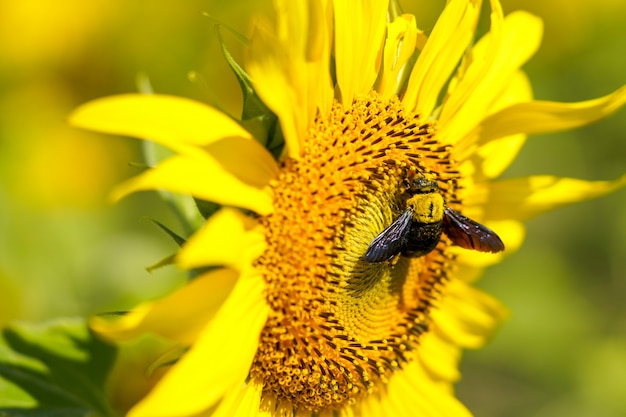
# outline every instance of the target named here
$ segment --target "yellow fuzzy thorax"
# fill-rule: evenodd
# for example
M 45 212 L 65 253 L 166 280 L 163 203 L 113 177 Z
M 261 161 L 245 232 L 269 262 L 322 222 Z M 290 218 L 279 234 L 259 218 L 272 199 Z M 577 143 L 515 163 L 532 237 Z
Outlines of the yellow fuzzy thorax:
M 444 206 L 445 202 L 443 197 L 437 190 L 432 192 L 423 194 L 417 194 L 407 200 L 407 208 L 411 208 L 413 215 L 413 220 L 414 220 L 420 223 L 427 224 L 437 223 L 442 221 L 444 213 Z

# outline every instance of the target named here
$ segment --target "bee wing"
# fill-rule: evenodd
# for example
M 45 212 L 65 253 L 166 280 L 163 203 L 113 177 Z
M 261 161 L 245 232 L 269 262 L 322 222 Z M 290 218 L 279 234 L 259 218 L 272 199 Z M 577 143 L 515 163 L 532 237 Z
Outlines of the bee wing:
M 444 212 L 443 227 L 443 232 L 456 244 L 464 248 L 484 252 L 499 252 L 504 250 L 504 244 L 496 233 L 490 229 L 462 215 L 453 209 L 446 207 Z
M 386 261 L 392 258 L 403 250 L 407 242 L 407 235 L 410 229 L 413 212 L 411 210 L 407 210 L 388 227 L 381 232 L 370 244 L 365 254 L 365 260 L 370 263 L 376 263 Z

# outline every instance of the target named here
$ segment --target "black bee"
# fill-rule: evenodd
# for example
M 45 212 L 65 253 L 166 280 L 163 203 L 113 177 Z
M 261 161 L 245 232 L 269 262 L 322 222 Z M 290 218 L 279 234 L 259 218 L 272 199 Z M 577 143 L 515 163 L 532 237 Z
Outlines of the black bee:
M 409 257 L 420 257 L 432 251 L 439 242 L 442 232 L 454 243 L 464 248 L 484 252 L 496 253 L 504 250 L 504 244 L 496 233 L 484 226 L 464 216 L 445 205 L 445 201 L 439 190 L 437 183 L 420 177 L 415 177 L 408 190 L 411 196 L 406 200 L 406 210 L 388 227 L 381 232 L 370 244 L 365 254 L 365 260 L 370 263 L 377 263 L 390 260 L 398 254 Z

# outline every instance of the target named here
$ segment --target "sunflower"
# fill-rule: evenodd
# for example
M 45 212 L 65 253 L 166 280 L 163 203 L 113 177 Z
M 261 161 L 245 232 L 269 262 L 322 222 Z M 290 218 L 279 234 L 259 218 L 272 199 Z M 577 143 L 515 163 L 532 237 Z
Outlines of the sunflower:
M 175 154 L 122 186 L 115 193 L 117 199 L 138 190 L 160 189 L 219 204 L 219 209 L 189 238 L 175 258 L 178 266 L 200 272 L 186 285 L 162 300 L 144 304 L 114 322 L 95 317 L 92 327 L 109 340 L 123 341 L 151 331 L 182 347 L 174 361 L 160 361 L 166 371 L 153 388 L 129 410 L 129 416 L 465 416 L 471 413 L 454 397 L 453 384 L 459 379 L 458 363 L 462 348 L 479 348 L 508 313 L 499 302 L 471 285 L 482 269 L 503 259 L 503 253 L 487 254 L 461 248 L 453 233 L 435 234 L 432 247 L 415 256 L 404 241 L 390 239 L 385 259 L 369 262 L 363 257 L 372 243 L 410 209 L 412 181 L 431 184 L 426 206 L 436 225 L 441 226 L 441 210 L 458 212 L 469 225 L 503 241 L 509 254 L 523 241 L 523 219 L 556 207 L 605 194 L 625 184 L 626 179 L 600 182 L 545 176 L 496 180 L 523 146 L 527 134 L 563 130 L 593 122 L 617 110 L 626 100 L 626 88 L 596 100 L 568 104 L 533 100 L 529 82 L 520 68 L 540 46 L 542 22 L 525 11 L 504 16 L 497 0 L 490 1 L 490 30 L 477 40 L 475 33 L 481 7 L 479 0 L 450 0 L 428 36 L 416 27 L 414 16 L 400 13 L 397 3 L 382 1 L 315 0 L 299 1 L 277 0 L 275 25 L 259 20 L 251 37 L 244 71 L 232 63 L 246 94 L 240 120 L 199 102 L 165 95 L 123 95 L 96 100 L 81 107 L 70 117 L 74 126 L 151 140 L 171 148 Z

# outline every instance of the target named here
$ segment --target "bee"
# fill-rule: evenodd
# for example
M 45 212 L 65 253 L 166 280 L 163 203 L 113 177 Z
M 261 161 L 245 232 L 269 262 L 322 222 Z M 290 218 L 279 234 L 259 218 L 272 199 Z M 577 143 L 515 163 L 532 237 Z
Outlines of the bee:
M 410 196 L 406 201 L 406 210 L 388 227 L 381 232 L 370 244 L 365 254 L 365 260 L 369 263 L 377 263 L 390 260 L 399 254 L 409 257 L 418 257 L 426 255 L 436 247 L 443 233 L 454 243 L 464 248 L 484 252 L 496 253 L 504 250 L 504 244 L 496 233 L 490 229 L 446 206 L 445 201 L 439 190 L 437 183 L 418 176 L 416 176 L 406 189 Z

